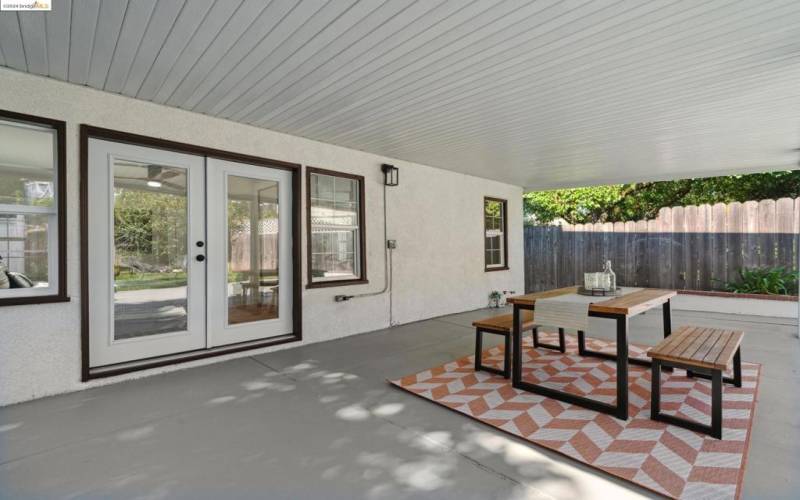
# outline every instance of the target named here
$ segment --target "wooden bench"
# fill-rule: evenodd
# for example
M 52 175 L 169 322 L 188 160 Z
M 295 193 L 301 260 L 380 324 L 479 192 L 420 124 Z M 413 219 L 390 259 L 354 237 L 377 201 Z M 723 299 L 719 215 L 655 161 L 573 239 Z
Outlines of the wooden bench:
M 669 423 L 710 435 L 718 439 L 722 439 L 722 382 L 732 383 L 737 387 L 742 387 L 740 346 L 744 332 L 732 330 L 692 326 L 683 326 L 648 351 L 647 355 L 652 359 L 651 419 Z M 662 367 L 680 368 L 687 370 L 687 374 L 711 378 L 712 384 L 711 426 L 660 412 L 660 376 Z M 733 378 L 723 377 L 723 371 L 729 367 L 733 361 Z
M 510 378 L 511 372 L 511 334 L 513 327 L 513 314 L 497 315 L 474 321 L 472 324 L 476 329 L 475 360 L 475 370 L 478 371 L 482 370 L 501 375 L 506 378 Z M 505 341 L 504 364 L 503 370 L 499 370 L 492 367 L 483 366 L 481 361 L 482 345 L 482 339 L 483 333 L 492 333 L 504 336 Z M 538 342 L 538 332 L 534 320 L 533 311 L 522 311 L 522 332 L 533 329 L 535 346 L 539 346 L 558 349 L 565 352 L 565 342 L 563 329 L 559 329 L 560 335 L 560 347 L 547 344 L 542 344 Z

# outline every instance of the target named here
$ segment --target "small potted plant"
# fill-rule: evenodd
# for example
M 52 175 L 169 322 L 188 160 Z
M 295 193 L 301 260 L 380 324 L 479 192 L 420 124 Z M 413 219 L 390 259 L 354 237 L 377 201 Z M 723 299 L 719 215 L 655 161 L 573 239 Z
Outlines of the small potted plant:
M 501 304 L 500 303 L 503 295 L 497 290 L 493 290 L 488 294 L 489 300 L 489 306 L 493 308 L 500 308 Z

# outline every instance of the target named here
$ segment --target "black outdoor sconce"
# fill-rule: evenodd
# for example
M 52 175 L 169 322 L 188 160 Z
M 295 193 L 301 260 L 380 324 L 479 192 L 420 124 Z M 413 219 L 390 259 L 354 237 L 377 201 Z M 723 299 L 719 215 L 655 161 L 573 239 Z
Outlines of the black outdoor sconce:
M 382 164 L 381 168 L 384 175 L 384 182 L 386 186 L 397 186 L 399 183 L 399 169 L 393 165 L 387 164 Z

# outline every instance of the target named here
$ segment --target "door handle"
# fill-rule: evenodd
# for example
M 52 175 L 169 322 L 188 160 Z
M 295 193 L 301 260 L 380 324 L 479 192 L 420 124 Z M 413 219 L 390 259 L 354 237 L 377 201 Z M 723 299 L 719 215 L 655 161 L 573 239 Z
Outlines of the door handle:
M 205 260 L 205 256 L 203 255 L 198 255 L 197 254 L 196 259 L 199 262 L 203 262 Z

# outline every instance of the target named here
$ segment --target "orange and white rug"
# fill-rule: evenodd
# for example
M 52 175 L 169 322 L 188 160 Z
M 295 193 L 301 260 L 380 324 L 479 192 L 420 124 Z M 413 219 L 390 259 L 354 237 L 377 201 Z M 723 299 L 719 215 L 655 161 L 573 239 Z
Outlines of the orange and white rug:
M 649 368 L 629 365 L 629 420 L 622 421 L 608 415 L 512 388 L 510 381 L 497 375 L 474 371 L 473 355 L 389 382 L 398 387 L 533 443 L 547 448 L 661 494 L 675 498 L 738 498 L 744 472 L 758 391 L 760 364 L 742 363 L 743 388 L 723 384 L 723 439 L 719 440 L 678 427 L 650 420 L 650 391 L 651 377 Z M 523 342 L 523 379 L 611 403 L 616 399 L 616 369 L 613 361 L 577 356 L 577 339 L 567 335 L 567 353 L 533 348 L 528 335 Z M 662 374 L 662 412 L 710 423 L 710 381 L 687 378 L 682 370 Z M 502 367 L 503 346 L 483 351 L 484 365 Z M 587 348 L 613 353 L 615 343 L 587 338 Z M 647 347 L 630 345 L 631 357 L 643 357 Z M 541 332 L 540 341 L 557 344 L 557 334 Z

